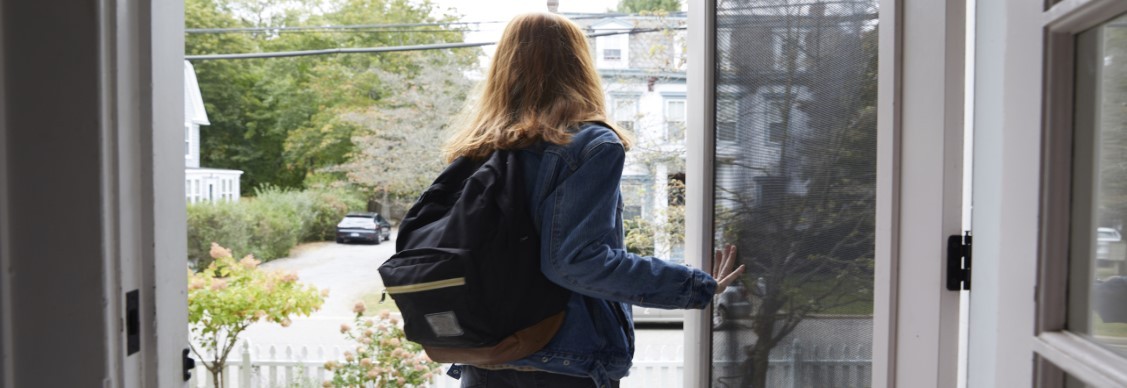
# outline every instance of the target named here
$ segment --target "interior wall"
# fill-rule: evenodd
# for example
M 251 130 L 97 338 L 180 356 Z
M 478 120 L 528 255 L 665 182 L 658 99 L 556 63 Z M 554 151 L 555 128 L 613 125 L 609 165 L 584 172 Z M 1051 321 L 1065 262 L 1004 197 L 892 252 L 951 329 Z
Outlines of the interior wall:
M 8 353 L 4 384 L 8 387 L 102 387 L 108 375 L 106 325 L 105 279 L 100 182 L 103 156 L 100 151 L 99 26 L 99 1 L 0 1 L 0 38 L 2 42 L 2 95 L 19 97 L 3 99 L 4 153 L 2 197 L 7 199 L 7 207 L 0 216 L 7 227 L 0 232 L 4 261 L 4 307 L 2 344 Z

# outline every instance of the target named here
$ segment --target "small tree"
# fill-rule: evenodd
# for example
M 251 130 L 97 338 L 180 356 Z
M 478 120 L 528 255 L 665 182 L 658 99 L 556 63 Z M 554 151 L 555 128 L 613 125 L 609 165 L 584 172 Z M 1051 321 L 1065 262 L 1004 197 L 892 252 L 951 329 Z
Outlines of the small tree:
M 357 343 L 356 353 L 347 350 L 344 354 L 344 362 L 328 361 L 324 368 L 333 372 L 332 382 L 325 382 L 324 387 L 337 386 L 355 387 L 373 385 L 379 387 L 391 387 L 422 386 L 438 373 L 439 364 L 432 361 L 422 352 L 422 348 L 417 344 L 406 341 L 404 332 L 398 325 L 398 321 L 386 310 L 380 312 L 376 319 L 362 317 L 366 307 L 359 301 L 354 308 L 355 316 L 353 325 L 342 324 L 340 330 L 348 339 Z
M 228 355 L 235 346 L 239 335 L 253 323 L 263 320 L 278 323 L 285 327 L 291 325 L 290 317 L 296 315 L 308 315 L 322 306 L 327 290 L 319 291 L 315 287 L 297 282 L 297 274 L 278 271 L 261 271 L 256 267 L 260 262 L 249 255 L 237 262 L 230 251 L 213 242 L 210 253 L 214 261 L 199 273 L 188 272 L 189 282 L 188 293 L 190 330 L 194 340 L 191 346 L 193 352 L 199 357 L 214 379 L 216 388 L 223 388 L 223 372 Z M 210 352 L 209 356 L 197 349 L 197 345 Z

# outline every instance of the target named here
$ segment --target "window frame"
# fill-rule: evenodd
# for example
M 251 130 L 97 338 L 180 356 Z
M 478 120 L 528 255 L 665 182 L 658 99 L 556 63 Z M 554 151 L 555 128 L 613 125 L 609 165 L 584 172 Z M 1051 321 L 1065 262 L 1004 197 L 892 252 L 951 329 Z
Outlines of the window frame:
M 1127 386 L 1127 358 L 1113 352 L 1080 335 L 1068 331 L 1069 277 L 1072 235 L 1074 174 L 1075 136 L 1084 129 L 1077 128 L 1074 105 L 1076 82 L 1075 66 L 1077 57 L 1076 38 L 1082 32 L 1098 26 L 1127 12 L 1127 3 L 1086 0 L 1064 0 L 1041 12 L 1040 23 L 1045 32 L 1043 44 L 1045 63 L 1043 73 L 1044 83 L 1042 132 L 1041 182 L 1040 199 L 1042 214 L 1039 230 L 1041 244 L 1037 257 L 1035 331 L 1031 341 L 1035 360 L 1035 383 L 1041 387 L 1061 387 L 1065 373 L 1086 383 L 1099 386 Z

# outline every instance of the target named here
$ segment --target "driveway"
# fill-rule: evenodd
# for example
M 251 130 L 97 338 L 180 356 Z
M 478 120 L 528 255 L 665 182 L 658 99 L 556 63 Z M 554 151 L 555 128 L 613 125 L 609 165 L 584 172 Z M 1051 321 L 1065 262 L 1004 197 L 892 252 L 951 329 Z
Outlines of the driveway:
M 278 352 L 284 352 L 284 346 L 309 346 L 314 353 L 317 346 L 324 346 L 327 350 L 338 346 L 342 348 L 349 345 L 339 331 L 340 324 L 352 321 L 354 304 L 365 294 L 377 292 L 383 288 L 377 267 L 393 254 L 396 236 L 393 231 L 392 239 L 378 245 L 364 244 L 339 244 L 332 242 L 319 242 L 304 244 L 291 251 L 292 257 L 274 260 L 260 265 L 263 270 L 282 270 L 296 272 L 300 282 L 311 284 L 320 289 L 329 289 L 330 293 L 321 309 L 309 317 L 296 317 L 290 327 L 284 328 L 275 323 L 261 322 L 250 326 L 242 336 L 254 345 L 263 347 L 263 352 L 270 345 L 278 346 Z M 378 305 L 368 307 L 379 309 Z

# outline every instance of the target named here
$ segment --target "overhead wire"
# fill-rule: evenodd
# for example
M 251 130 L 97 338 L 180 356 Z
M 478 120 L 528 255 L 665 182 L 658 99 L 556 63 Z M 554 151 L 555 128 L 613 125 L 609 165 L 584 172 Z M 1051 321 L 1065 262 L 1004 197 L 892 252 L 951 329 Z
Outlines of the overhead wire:
M 336 54 L 379 53 L 436 50 L 488 46 L 497 44 L 497 42 L 463 42 L 461 43 L 447 43 L 416 45 L 392 46 L 360 48 L 340 48 L 311 50 L 253 53 L 186 55 L 185 59 L 190 61 L 213 60 L 231 60 L 265 58 L 295 57 Z M 589 38 L 627 34 L 631 35 L 635 34 L 655 32 L 670 30 L 685 30 L 685 27 L 670 27 L 667 28 L 633 29 L 626 31 L 617 31 L 587 34 Z

